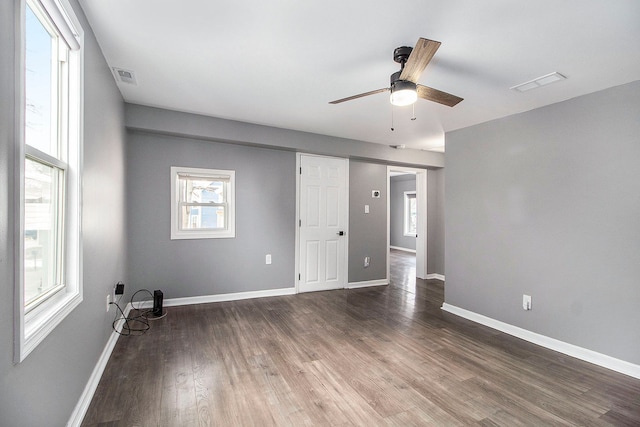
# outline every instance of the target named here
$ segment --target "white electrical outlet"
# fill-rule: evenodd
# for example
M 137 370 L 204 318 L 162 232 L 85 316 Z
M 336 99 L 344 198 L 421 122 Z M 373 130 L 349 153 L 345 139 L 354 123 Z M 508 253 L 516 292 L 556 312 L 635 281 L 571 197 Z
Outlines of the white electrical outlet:
M 265 262 L 268 266 L 269 265 L 272 263 L 272 259 L 271 254 L 267 254 L 265 258 Z
M 532 308 L 531 296 L 527 295 L 523 295 L 523 309 L 526 310 L 531 310 Z
M 364 268 L 369 267 L 370 263 L 370 257 L 368 256 L 364 258 Z
M 109 312 L 111 300 L 111 295 L 109 294 L 107 294 L 106 301 L 106 311 Z

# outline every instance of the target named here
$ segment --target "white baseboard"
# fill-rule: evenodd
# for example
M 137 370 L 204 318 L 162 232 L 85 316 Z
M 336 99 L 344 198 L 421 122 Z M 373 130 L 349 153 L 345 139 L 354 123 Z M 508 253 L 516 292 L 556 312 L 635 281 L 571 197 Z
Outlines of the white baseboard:
M 208 303 L 223 302 L 266 297 L 290 295 L 296 294 L 295 286 L 290 288 L 284 288 L 269 290 L 253 291 L 234 293 L 211 295 L 191 297 L 173 298 L 163 300 L 163 306 L 166 307 Z M 148 308 L 152 307 L 153 303 L 152 301 L 145 301 L 136 306 L 143 308 Z
M 113 350 L 116 344 L 124 322 L 122 322 L 116 325 L 117 331 L 112 332 L 94 368 L 79 400 L 67 423 L 67 427 L 77 427 L 81 426 L 82 422 L 97 388 L 100 380 Z M 124 311 L 124 317 L 127 317 L 131 309 L 131 305 L 127 304 Z
M 596 365 L 636 378 L 640 379 L 640 365 L 638 365 L 590 350 L 552 338 L 518 327 L 445 303 L 442 305 L 442 310 L 522 339 L 541 346 Z
M 443 281 L 445 281 L 445 276 L 440 274 L 434 273 L 430 274 L 429 273 L 426 277 L 427 280 L 435 279 Z
M 393 249 L 401 251 L 413 253 L 415 254 L 417 250 L 406 248 L 394 246 L 390 246 L 391 249 Z
M 388 285 L 389 281 L 386 279 L 377 279 L 379 280 L 374 280 L 348 283 L 345 287 L 345 289 L 353 289 L 369 287 L 376 286 Z

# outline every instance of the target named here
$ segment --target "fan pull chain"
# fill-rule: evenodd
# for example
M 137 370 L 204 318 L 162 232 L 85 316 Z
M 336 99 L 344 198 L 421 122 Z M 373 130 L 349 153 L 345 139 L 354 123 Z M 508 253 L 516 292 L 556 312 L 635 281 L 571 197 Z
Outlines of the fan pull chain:
M 415 111 L 415 104 L 416 103 L 412 104 L 412 108 L 413 112 L 412 115 L 411 120 L 414 121 L 416 120 Z
M 393 112 L 394 112 L 393 106 L 391 106 L 391 131 L 394 131 L 394 116 Z

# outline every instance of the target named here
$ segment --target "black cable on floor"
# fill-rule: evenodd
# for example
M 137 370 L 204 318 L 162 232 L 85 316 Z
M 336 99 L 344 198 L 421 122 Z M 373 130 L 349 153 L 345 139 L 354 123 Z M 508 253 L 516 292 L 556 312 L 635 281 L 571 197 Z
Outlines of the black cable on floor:
M 114 331 L 123 336 L 136 336 L 143 335 L 146 331 L 150 329 L 148 314 L 152 313 L 153 309 L 142 309 L 141 304 L 148 300 L 142 300 L 138 301 L 138 307 L 136 307 L 134 299 L 140 292 L 144 292 L 148 293 L 150 297 L 150 301 L 153 301 L 153 294 L 148 289 L 142 289 L 135 292 L 130 299 L 131 308 L 136 311 L 136 314 L 132 316 L 125 316 L 124 312 L 117 302 L 110 302 L 117 307 L 117 312 L 112 325 Z M 116 324 L 121 321 L 125 321 L 120 332 L 116 327 Z

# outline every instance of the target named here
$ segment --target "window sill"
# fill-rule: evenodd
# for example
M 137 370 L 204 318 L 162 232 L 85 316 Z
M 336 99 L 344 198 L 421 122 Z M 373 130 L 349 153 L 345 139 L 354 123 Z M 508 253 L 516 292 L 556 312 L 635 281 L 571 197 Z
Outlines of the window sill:
M 231 238 L 235 238 L 235 232 L 231 230 L 217 231 L 213 232 L 209 231 L 196 230 L 192 231 L 172 232 L 171 235 L 171 240 L 196 239 L 214 239 Z
M 17 362 L 22 362 L 73 310 L 83 301 L 82 294 L 76 293 L 64 293 L 43 304 L 32 312 L 25 315 L 22 330 L 23 334 L 21 338 L 21 343 Z

